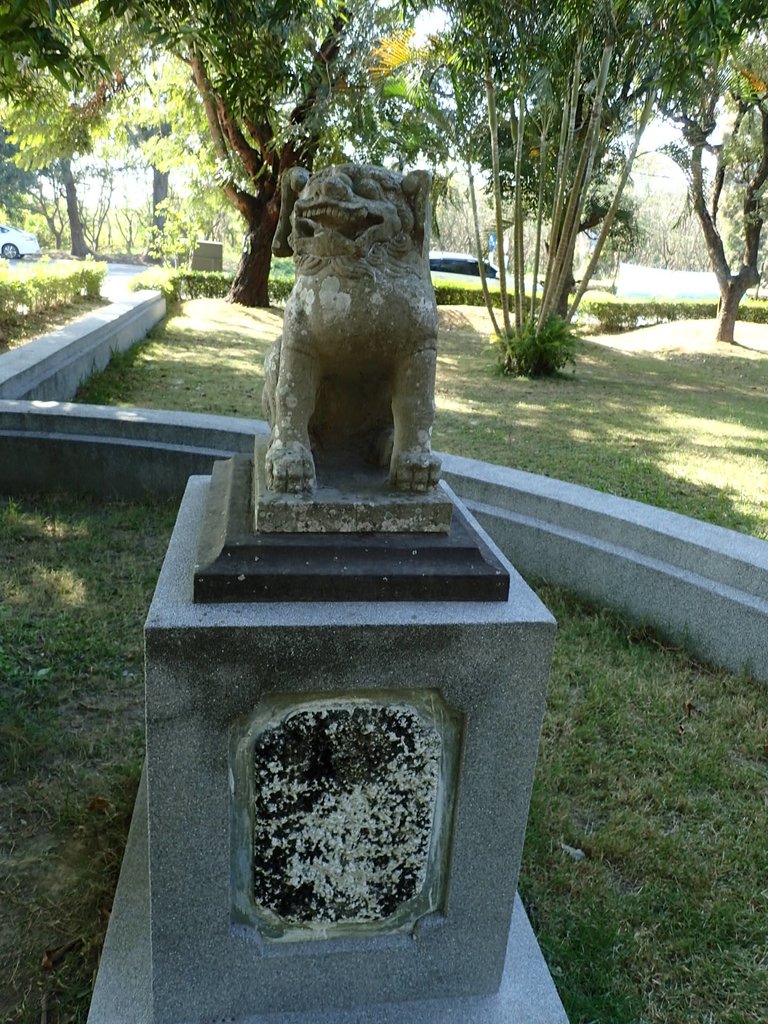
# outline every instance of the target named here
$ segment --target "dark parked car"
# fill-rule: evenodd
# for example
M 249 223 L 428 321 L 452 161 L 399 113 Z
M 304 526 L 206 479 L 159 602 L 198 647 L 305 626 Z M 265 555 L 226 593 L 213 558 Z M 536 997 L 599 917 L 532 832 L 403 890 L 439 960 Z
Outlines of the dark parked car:
M 448 252 L 431 252 L 429 257 L 430 269 L 432 273 L 440 275 L 445 274 L 455 274 L 480 278 L 480 272 L 477 258 L 469 254 Z M 498 273 L 496 268 L 485 260 L 483 264 L 486 278 L 495 279 Z

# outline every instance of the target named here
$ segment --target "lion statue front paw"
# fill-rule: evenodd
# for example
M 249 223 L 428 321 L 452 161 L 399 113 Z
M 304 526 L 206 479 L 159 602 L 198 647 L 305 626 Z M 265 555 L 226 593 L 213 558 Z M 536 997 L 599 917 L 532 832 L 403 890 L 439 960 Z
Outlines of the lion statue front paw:
M 314 462 L 312 455 L 308 448 L 299 442 L 290 442 L 286 444 L 275 440 L 270 446 L 266 456 L 265 465 L 268 488 L 273 491 L 285 493 L 298 493 L 314 490 L 316 480 Z
M 425 492 L 433 489 L 439 483 L 441 464 L 440 460 L 431 452 L 405 450 L 400 452 L 396 457 L 391 472 L 390 482 L 398 490 L 408 492 Z

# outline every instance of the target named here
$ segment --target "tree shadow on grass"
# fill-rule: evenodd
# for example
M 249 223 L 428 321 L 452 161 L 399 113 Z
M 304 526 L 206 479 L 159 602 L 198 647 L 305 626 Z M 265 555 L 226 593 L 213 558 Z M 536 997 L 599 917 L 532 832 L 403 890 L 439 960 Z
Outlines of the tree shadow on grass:
M 92 693 L 96 702 L 85 716 L 109 724 L 110 709 L 94 697 L 112 687 L 117 703 L 135 684 L 140 692 L 141 626 L 164 551 L 174 512 L 168 504 L 154 506 L 88 505 L 71 498 L 51 498 L 0 504 L 0 674 L 4 680 L 0 698 L 0 732 L 7 742 L 0 743 L 0 772 L 6 777 L 33 766 L 44 750 L 55 760 L 54 750 L 67 738 L 66 720 L 79 721 Z
M 768 521 L 761 510 L 760 485 L 755 479 L 755 459 L 768 458 L 768 411 L 762 392 L 741 387 L 706 387 L 707 375 L 669 366 L 658 356 L 619 353 L 592 346 L 587 353 L 589 364 L 573 377 L 535 381 L 495 377 L 488 360 L 457 339 L 445 349 L 446 362 L 439 372 L 434 443 L 438 449 L 572 482 L 667 509 L 758 536 L 768 536 Z M 711 482 L 701 476 L 723 477 Z

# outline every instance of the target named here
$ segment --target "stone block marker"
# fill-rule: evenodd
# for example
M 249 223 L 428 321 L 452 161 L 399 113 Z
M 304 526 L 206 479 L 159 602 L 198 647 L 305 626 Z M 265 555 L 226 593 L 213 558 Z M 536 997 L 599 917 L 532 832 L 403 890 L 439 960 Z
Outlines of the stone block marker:
M 201 239 L 197 241 L 192 257 L 191 266 L 192 271 L 208 271 L 221 272 L 223 268 L 223 243 L 214 241 Z
M 345 1022 L 565 1022 L 564 1012 L 520 906 L 512 913 L 555 628 L 553 619 L 511 567 L 507 601 L 433 601 L 194 603 L 192 589 L 198 537 L 209 484 L 207 478 L 191 478 L 147 621 L 147 773 L 149 840 L 148 874 L 127 859 L 124 870 L 131 895 L 119 891 L 88 1023 L 210 1024 L 223 1020 L 249 1024 L 341 1024 Z M 138 803 L 134 829 L 140 836 L 145 812 Z M 146 857 L 146 846 L 138 838 L 133 858 Z M 365 734 L 377 737 L 366 753 Z

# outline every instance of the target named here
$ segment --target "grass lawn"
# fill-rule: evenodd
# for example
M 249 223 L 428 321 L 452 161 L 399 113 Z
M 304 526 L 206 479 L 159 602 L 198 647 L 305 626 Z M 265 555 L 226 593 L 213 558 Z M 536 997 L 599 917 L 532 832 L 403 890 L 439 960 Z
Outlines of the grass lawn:
M 175 515 L 169 506 L 96 505 L 66 500 L 47 500 L 0 503 L 0 1019 L 6 1024 L 61 1024 L 85 1021 L 92 982 L 109 913 L 143 754 L 143 622 Z
M 542 382 L 496 376 L 485 311 L 470 307 L 441 308 L 434 448 L 543 474 L 656 505 L 768 539 L 768 327 L 740 323 L 747 347 L 716 346 L 710 340 L 712 324 L 666 324 L 619 338 L 583 339 L 575 372 Z M 248 310 L 214 300 L 190 301 L 144 346 L 134 350 L 81 390 L 79 400 L 260 417 L 263 356 L 281 329 L 280 311 Z
M 703 667 L 615 616 L 539 582 L 536 589 L 559 620 L 559 633 L 519 886 L 573 1024 L 757 1024 L 764 1021 L 768 997 L 768 689 L 751 681 Z M 168 507 L 112 505 L 48 498 L 0 505 L 0 1019 L 13 1024 L 83 1022 L 141 758 L 141 626 L 175 514 Z M 765 507 L 768 356 L 751 349 L 709 350 L 705 343 L 671 345 L 664 353 L 583 341 L 575 375 L 543 383 L 496 378 L 478 310 L 444 309 L 435 447 L 589 484 L 768 537 Z M 280 329 L 279 315 L 203 300 L 186 305 L 151 342 L 84 389 L 81 399 L 259 416 L 262 354 Z

